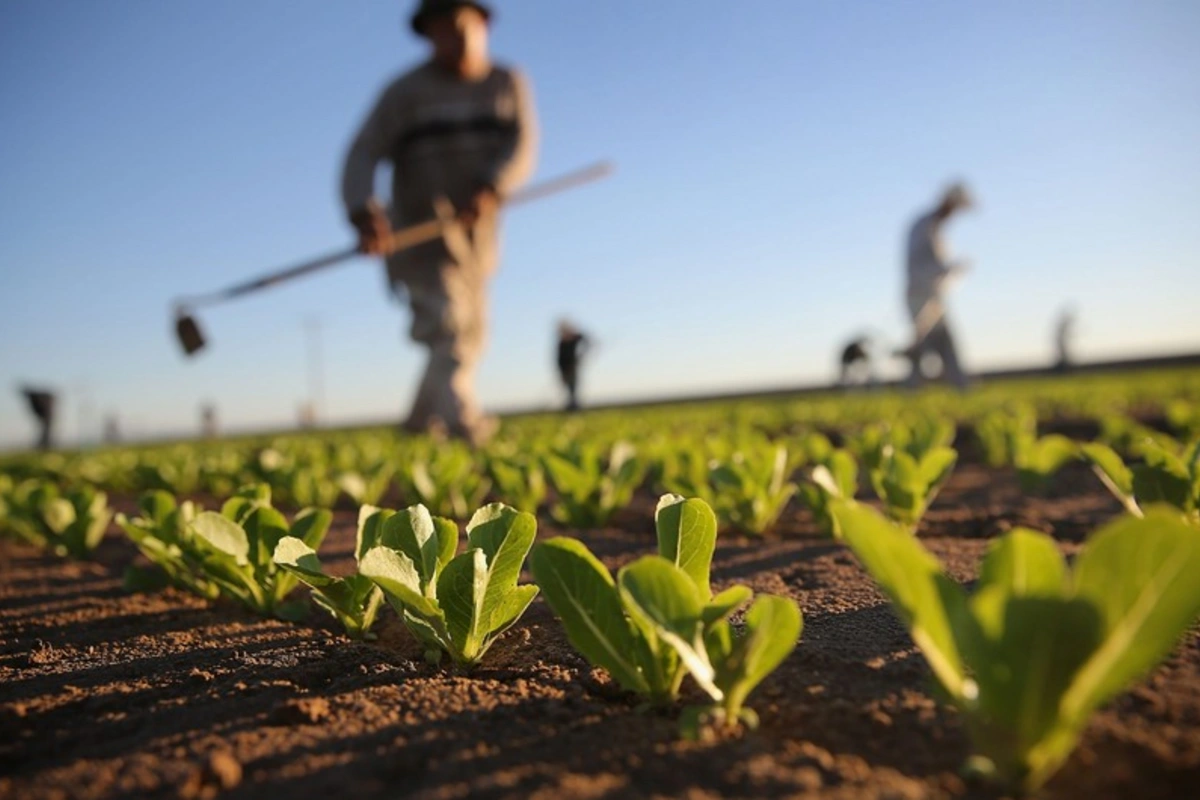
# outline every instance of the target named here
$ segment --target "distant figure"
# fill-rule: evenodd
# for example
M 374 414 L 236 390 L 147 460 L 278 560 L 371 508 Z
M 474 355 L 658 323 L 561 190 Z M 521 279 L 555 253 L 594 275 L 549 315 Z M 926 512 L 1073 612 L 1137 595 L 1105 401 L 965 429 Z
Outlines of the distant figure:
M 116 414 L 110 414 L 105 418 L 103 439 L 106 444 L 115 444 L 120 442 L 121 438 L 119 420 Z
M 874 379 L 869 350 L 871 340 L 866 336 L 859 336 L 844 346 L 840 355 L 840 373 L 839 382 L 841 386 L 860 385 L 873 383 Z
M 50 390 L 22 387 L 21 392 L 25 397 L 31 412 L 38 421 L 39 431 L 35 446 L 43 451 L 51 449 L 53 441 L 53 426 L 56 397 Z
M 1076 322 L 1076 315 L 1073 309 L 1068 307 L 1061 312 L 1055 326 L 1054 337 L 1055 348 L 1057 353 L 1056 370 L 1060 372 L 1066 372 L 1070 370 L 1074 363 L 1070 353 L 1071 347 L 1071 342 L 1074 337 Z
M 913 345 L 897 354 L 911 359 L 910 385 L 918 385 L 922 379 L 922 362 L 929 353 L 937 354 L 941 362 L 941 377 L 961 389 L 967 387 L 967 379 L 961 368 L 952 335 L 945 318 L 944 296 L 949 284 L 968 270 L 964 261 L 949 262 L 941 231 L 951 216 L 974 205 L 973 199 L 963 184 L 954 184 L 947 189 L 936 207 L 916 220 L 907 240 L 907 280 L 906 303 L 914 325 Z
M 568 395 L 566 410 L 574 411 L 579 409 L 578 396 L 578 373 L 580 364 L 590 344 L 588 337 L 578 330 L 568 320 L 561 320 L 558 325 L 557 364 L 561 380 Z
M 396 296 L 407 296 L 412 315 L 410 337 L 428 348 L 429 360 L 404 428 L 413 432 L 427 432 L 443 427 L 451 435 L 479 444 L 494 432 L 498 421 L 483 414 L 475 395 L 475 378 L 487 339 L 488 284 L 499 263 L 499 212 L 506 198 L 526 181 L 534 169 L 537 133 L 534 106 L 528 84 L 521 71 L 494 63 L 489 55 L 490 11 L 485 3 L 460 0 L 421 0 L 411 17 L 411 29 L 429 45 L 430 58 L 389 83 L 355 137 L 343 167 L 342 196 L 349 219 L 358 231 L 360 251 L 387 257 L 387 274 Z M 439 218 L 451 220 L 441 239 L 389 255 L 391 230 Z M 393 175 L 390 212 L 375 196 L 376 171 L 380 162 L 389 162 Z
M 203 438 L 216 438 L 218 435 L 218 427 L 216 406 L 211 403 L 205 403 L 201 408 L 201 434 Z

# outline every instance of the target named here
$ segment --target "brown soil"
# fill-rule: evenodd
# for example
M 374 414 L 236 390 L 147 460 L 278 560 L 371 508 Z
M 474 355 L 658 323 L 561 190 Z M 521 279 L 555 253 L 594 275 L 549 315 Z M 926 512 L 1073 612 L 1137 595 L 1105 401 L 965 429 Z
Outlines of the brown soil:
M 258 619 L 228 604 L 211 605 L 181 592 L 131 596 L 121 591 L 121 571 L 134 558 L 130 546 L 114 535 L 103 544 L 93 564 L 62 561 L 10 543 L 0 544 L 0 798 L 145 796 L 322 798 L 329 797 L 771 797 L 874 798 L 991 797 L 957 775 L 969 747 L 955 713 L 932 699 L 925 664 L 871 582 L 844 547 L 818 537 L 806 513 L 790 509 L 773 539 L 722 536 L 714 566 L 716 583 L 746 582 L 756 590 L 794 596 L 803 606 L 807 625 L 799 648 L 751 698 L 763 725 L 699 744 L 678 740 L 675 711 L 647 712 L 574 653 L 540 599 L 472 675 L 430 667 L 390 611 L 383 617 L 378 643 L 351 643 L 317 610 L 305 626 Z M 1080 748 L 1045 792 L 1056 799 L 1200 797 L 1200 635 L 1192 633 L 1162 668 L 1093 719 Z M 1022 498 L 1013 475 L 967 464 L 960 467 L 922 526 L 922 538 L 959 580 L 971 580 L 988 537 L 1021 524 L 1052 533 L 1073 553 L 1087 532 L 1119 511 L 1086 470 L 1070 468 L 1043 499 Z M 576 532 L 612 568 L 652 549 L 652 497 L 647 493 L 608 530 Z M 350 567 L 354 515 L 340 512 L 322 554 L 336 567 Z M 542 535 L 563 533 L 544 521 Z

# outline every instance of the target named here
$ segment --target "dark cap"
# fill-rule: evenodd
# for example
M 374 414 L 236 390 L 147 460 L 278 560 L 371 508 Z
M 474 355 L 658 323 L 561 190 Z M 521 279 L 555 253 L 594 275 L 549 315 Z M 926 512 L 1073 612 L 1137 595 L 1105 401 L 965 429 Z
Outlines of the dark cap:
M 425 35 L 425 27 L 428 21 L 435 17 L 448 14 L 461 7 L 468 7 L 476 9 L 489 23 L 492 17 L 492 11 L 486 4 L 472 0 L 420 0 L 419 4 L 411 18 L 411 26 L 414 32 L 420 35 Z

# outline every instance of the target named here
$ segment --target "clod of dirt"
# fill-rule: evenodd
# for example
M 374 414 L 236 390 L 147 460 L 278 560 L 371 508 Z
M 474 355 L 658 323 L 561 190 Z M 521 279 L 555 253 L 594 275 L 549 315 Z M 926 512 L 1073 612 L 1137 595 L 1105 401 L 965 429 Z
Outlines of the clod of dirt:
M 242 764 L 227 751 L 217 751 L 211 754 L 205 766 L 196 770 L 180 790 L 180 796 L 186 800 L 208 800 L 217 796 L 219 792 L 233 789 L 241 783 L 243 776 Z
M 328 701 L 323 698 L 304 698 L 296 700 L 291 700 L 275 708 L 268 717 L 269 724 L 283 726 L 287 726 L 307 724 L 317 724 L 329 717 L 331 712 Z

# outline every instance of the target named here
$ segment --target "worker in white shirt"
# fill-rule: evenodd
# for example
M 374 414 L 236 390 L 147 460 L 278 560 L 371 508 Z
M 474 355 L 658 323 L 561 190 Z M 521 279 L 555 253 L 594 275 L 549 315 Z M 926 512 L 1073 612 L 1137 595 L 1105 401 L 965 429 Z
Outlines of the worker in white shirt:
M 951 261 L 948 257 L 942 235 L 943 226 L 955 213 L 973 207 L 974 201 L 966 187 L 957 182 L 948 188 L 935 208 L 919 217 L 913 225 L 907 241 L 907 282 L 906 303 L 914 325 L 913 345 L 898 353 L 912 360 L 912 370 L 909 380 L 910 385 L 917 385 L 922 379 L 921 365 L 924 355 L 933 352 L 940 358 L 942 366 L 941 377 L 959 388 L 966 388 L 967 379 L 961 368 L 952 335 L 945 318 L 944 298 L 949 284 L 968 269 L 964 261 Z

